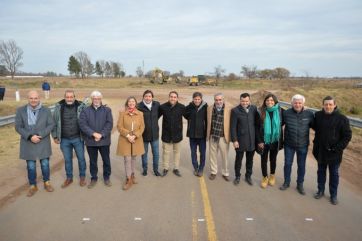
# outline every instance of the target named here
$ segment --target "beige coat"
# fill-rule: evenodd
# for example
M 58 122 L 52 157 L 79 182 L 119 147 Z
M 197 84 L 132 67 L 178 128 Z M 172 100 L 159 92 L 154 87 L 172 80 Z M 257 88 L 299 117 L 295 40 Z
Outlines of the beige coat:
M 137 110 L 136 109 L 132 115 L 126 110 L 120 112 L 117 127 L 120 134 L 118 140 L 117 155 L 123 156 L 140 155 L 144 154 L 144 147 L 142 135 L 145 127 L 144 122 L 143 113 Z M 135 143 L 131 144 L 126 137 L 129 133 L 131 136 L 132 128 L 132 122 L 133 124 L 133 134 L 136 136 Z
M 230 122 L 231 108 L 225 104 L 224 113 L 224 136 L 227 143 L 228 143 L 231 141 L 230 134 Z M 212 113 L 214 106 L 215 105 L 209 105 L 207 111 L 207 136 L 206 140 L 209 140 L 211 131 L 211 125 Z

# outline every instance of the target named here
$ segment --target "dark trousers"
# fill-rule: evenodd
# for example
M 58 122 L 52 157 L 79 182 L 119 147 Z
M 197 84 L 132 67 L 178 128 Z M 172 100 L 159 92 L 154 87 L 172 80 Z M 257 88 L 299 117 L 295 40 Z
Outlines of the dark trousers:
M 103 162 L 103 176 L 104 180 L 108 180 L 111 174 L 110 153 L 110 146 L 108 145 L 106 146 L 87 146 L 87 149 L 90 161 L 90 168 L 91 180 L 98 180 L 98 164 L 97 166 L 98 151 L 100 152 Z
M 250 177 L 252 174 L 253 163 L 253 159 L 255 151 L 246 151 L 246 170 L 245 177 Z M 236 150 L 235 165 L 234 164 L 235 173 L 235 177 L 236 177 L 240 178 L 241 174 L 240 172 L 242 164 L 242 160 L 244 155 L 244 152 L 242 151 Z
M 263 153 L 261 156 L 261 166 L 263 178 L 268 176 L 267 166 L 268 158 L 269 155 L 270 163 L 270 174 L 275 174 L 276 167 L 276 163 L 278 151 L 278 149 L 271 149 L 270 150 L 269 145 L 265 145 Z
M 206 139 L 204 138 L 189 138 L 190 144 L 191 154 L 192 164 L 194 168 L 194 170 L 202 172 L 204 168 L 205 164 L 206 143 Z M 199 146 L 200 159 L 200 163 L 198 163 L 197 158 L 197 146 Z
M 339 168 L 340 164 L 335 162 L 334 162 L 326 164 L 327 163 L 319 163 L 317 172 L 318 178 L 318 190 L 322 192 L 324 192 L 325 188 L 326 178 L 326 172 L 328 166 L 329 172 L 329 187 L 330 195 L 331 197 L 335 197 L 337 196 L 337 192 L 339 181 Z

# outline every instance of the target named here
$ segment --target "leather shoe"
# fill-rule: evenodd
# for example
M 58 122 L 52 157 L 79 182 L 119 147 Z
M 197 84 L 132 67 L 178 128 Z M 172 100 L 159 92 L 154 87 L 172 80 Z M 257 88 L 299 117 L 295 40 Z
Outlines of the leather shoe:
M 155 176 L 161 176 L 161 175 L 158 170 L 155 170 L 154 173 Z
M 147 176 L 147 170 L 144 169 L 142 173 L 143 176 Z
M 303 185 L 302 184 L 298 184 L 297 186 L 297 190 L 301 195 L 305 195 L 305 191 Z
M 281 185 L 279 189 L 283 191 L 288 189 L 290 185 L 286 183 L 283 183 L 282 187 Z
M 229 182 L 230 181 L 228 176 L 222 175 L 224 176 L 222 176 L 225 181 Z
M 112 184 L 110 180 L 108 179 L 104 180 L 104 182 L 105 186 L 110 187 L 112 186 Z
M 322 191 L 318 191 L 314 194 L 314 198 L 317 199 L 319 199 L 324 196 L 324 192 Z
M 251 186 L 253 185 L 253 182 L 250 176 L 246 176 L 248 177 L 245 177 L 245 181 Z
M 169 170 L 165 169 L 163 171 L 163 175 L 161 176 L 165 177 L 167 175 L 168 171 Z
M 61 188 L 65 188 L 70 185 L 73 181 L 73 179 L 67 178 L 61 186 Z
M 331 197 L 330 200 L 331 204 L 335 205 L 339 204 L 338 203 L 337 197 Z
M 37 186 L 35 185 L 31 185 L 28 191 L 27 196 L 30 197 L 34 195 L 38 190 Z
M 48 192 L 53 192 L 54 190 L 55 189 L 51 186 L 50 181 L 46 181 L 45 183 L 44 181 L 44 189 Z
M 88 186 L 88 189 L 91 189 L 95 187 L 97 183 L 97 180 L 91 180 L 91 181 Z
M 233 185 L 238 185 L 240 182 L 240 177 L 236 177 L 233 182 L 235 184 Z
M 176 176 L 181 177 L 181 174 L 179 170 L 177 169 L 173 169 L 173 172 Z
M 216 174 L 210 174 L 209 178 L 210 180 L 214 180 L 216 178 Z
M 80 177 L 80 180 L 79 185 L 82 187 L 86 185 L 86 182 L 85 177 Z

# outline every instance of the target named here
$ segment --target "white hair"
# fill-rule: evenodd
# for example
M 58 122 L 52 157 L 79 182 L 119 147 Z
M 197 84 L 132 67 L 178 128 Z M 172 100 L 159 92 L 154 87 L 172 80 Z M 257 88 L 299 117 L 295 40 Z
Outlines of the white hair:
M 214 95 L 214 100 L 217 96 L 221 96 L 224 100 L 224 95 L 220 92 L 215 94 Z
M 91 98 L 96 97 L 101 97 L 102 99 L 102 95 L 101 92 L 97 91 L 99 90 L 94 90 L 96 91 L 93 91 L 90 95 Z
M 291 100 L 292 104 L 295 100 L 302 100 L 303 105 L 305 102 L 305 97 L 303 95 L 297 94 L 293 96 Z

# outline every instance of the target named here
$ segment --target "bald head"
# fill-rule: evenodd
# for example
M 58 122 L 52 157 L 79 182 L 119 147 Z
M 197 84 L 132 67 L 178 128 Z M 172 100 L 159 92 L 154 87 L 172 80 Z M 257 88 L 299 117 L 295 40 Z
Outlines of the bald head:
M 33 108 L 35 108 L 39 105 L 40 101 L 39 94 L 37 91 L 33 90 L 28 92 L 28 101 L 29 105 Z

